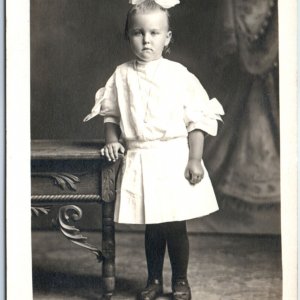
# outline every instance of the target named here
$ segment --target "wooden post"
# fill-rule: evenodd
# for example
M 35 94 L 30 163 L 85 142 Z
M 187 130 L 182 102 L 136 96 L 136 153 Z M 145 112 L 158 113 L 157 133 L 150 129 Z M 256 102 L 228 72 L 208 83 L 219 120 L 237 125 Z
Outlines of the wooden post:
M 118 173 L 120 166 L 121 158 L 115 163 L 108 163 L 102 167 L 102 178 L 101 180 L 102 192 L 102 247 L 103 259 L 102 272 L 104 287 L 104 292 L 103 299 L 111 299 L 113 293 L 115 288 L 115 236 L 114 213 L 114 209 L 116 197 L 116 184 Z
M 108 202 L 103 202 L 102 209 L 102 227 L 103 225 L 102 234 L 102 247 L 103 259 L 102 272 L 104 287 L 104 299 L 111 299 L 113 293 L 115 288 L 115 229 L 113 217 L 114 213 L 114 202 L 106 203 Z

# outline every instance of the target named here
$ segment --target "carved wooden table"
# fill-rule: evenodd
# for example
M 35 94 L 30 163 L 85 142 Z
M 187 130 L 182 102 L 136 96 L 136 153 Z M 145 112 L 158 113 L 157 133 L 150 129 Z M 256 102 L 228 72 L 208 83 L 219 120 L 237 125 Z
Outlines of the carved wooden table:
M 115 194 L 115 184 L 120 162 L 109 163 L 101 157 L 99 151 L 103 143 L 95 141 L 87 142 L 56 140 L 33 140 L 31 152 L 32 198 L 32 213 L 37 216 L 41 214 L 47 214 L 50 206 L 57 205 L 61 205 L 58 215 L 58 225 L 61 232 L 72 242 L 85 248 L 95 254 L 99 262 L 102 262 L 102 275 L 104 291 L 103 299 L 111 299 L 115 286 L 115 232 L 113 219 Z M 100 250 L 87 242 L 87 240 L 74 225 L 82 216 L 82 211 L 78 205 L 85 203 L 97 203 L 102 206 L 102 249 Z

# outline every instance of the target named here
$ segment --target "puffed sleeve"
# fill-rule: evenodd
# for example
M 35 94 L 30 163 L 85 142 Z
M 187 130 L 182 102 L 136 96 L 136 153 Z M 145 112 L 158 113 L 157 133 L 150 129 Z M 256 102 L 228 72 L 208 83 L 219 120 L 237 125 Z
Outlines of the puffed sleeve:
M 222 121 L 221 115 L 224 115 L 224 111 L 222 105 L 214 98 L 210 100 L 207 93 L 197 78 L 192 73 L 188 72 L 186 80 L 187 80 L 187 94 L 184 98 L 184 120 L 189 133 L 195 129 L 199 129 L 213 136 L 217 136 L 218 125 L 218 121 Z
M 83 121 L 86 122 L 98 115 L 104 116 L 104 123 L 109 122 L 119 124 L 120 122 L 120 115 L 117 98 L 117 92 L 115 80 L 115 72 L 109 79 L 104 87 L 100 88 L 96 93 L 95 98 L 95 104 L 91 111 L 91 113 L 85 117 Z

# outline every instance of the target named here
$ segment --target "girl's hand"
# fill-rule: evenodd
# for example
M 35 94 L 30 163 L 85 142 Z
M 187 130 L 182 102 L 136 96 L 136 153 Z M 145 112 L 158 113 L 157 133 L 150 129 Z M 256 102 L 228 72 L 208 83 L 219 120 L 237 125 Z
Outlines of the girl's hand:
M 125 150 L 124 146 L 121 143 L 117 142 L 110 142 L 112 143 L 107 143 L 100 151 L 101 155 L 106 157 L 109 161 L 111 161 L 115 162 L 118 158 L 118 154 L 119 150 L 123 155 L 125 151 Z
M 197 184 L 198 183 L 203 179 L 204 175 L 204 170 L 201 163 L 201 160 L 197 159 L 189 159 L 185 171 L 185 178 L 193 185 Z

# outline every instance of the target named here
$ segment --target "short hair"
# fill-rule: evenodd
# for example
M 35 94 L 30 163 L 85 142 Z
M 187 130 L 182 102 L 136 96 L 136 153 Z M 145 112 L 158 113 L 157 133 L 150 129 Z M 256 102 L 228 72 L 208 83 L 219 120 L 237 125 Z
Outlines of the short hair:
M 165 13 L 167 17 L 168 27 L 169 30 L 170 28 L 170 16 L 169 11 L 158 4 L 155 1 L 151 0 L 145 0 L 145 1 L 137 5 L 133 5 L 129 10 L 127 14 L 125 26 L 125 32 L 124 32 L 126 40 L 129 40 L 129 24 L 130 18 L 134 15 L 138 13 L 142 13 L 154 11 L 159 10 Z M 165 51 L 167 54 L 169 51 L 169 46 L 166 46 Z

